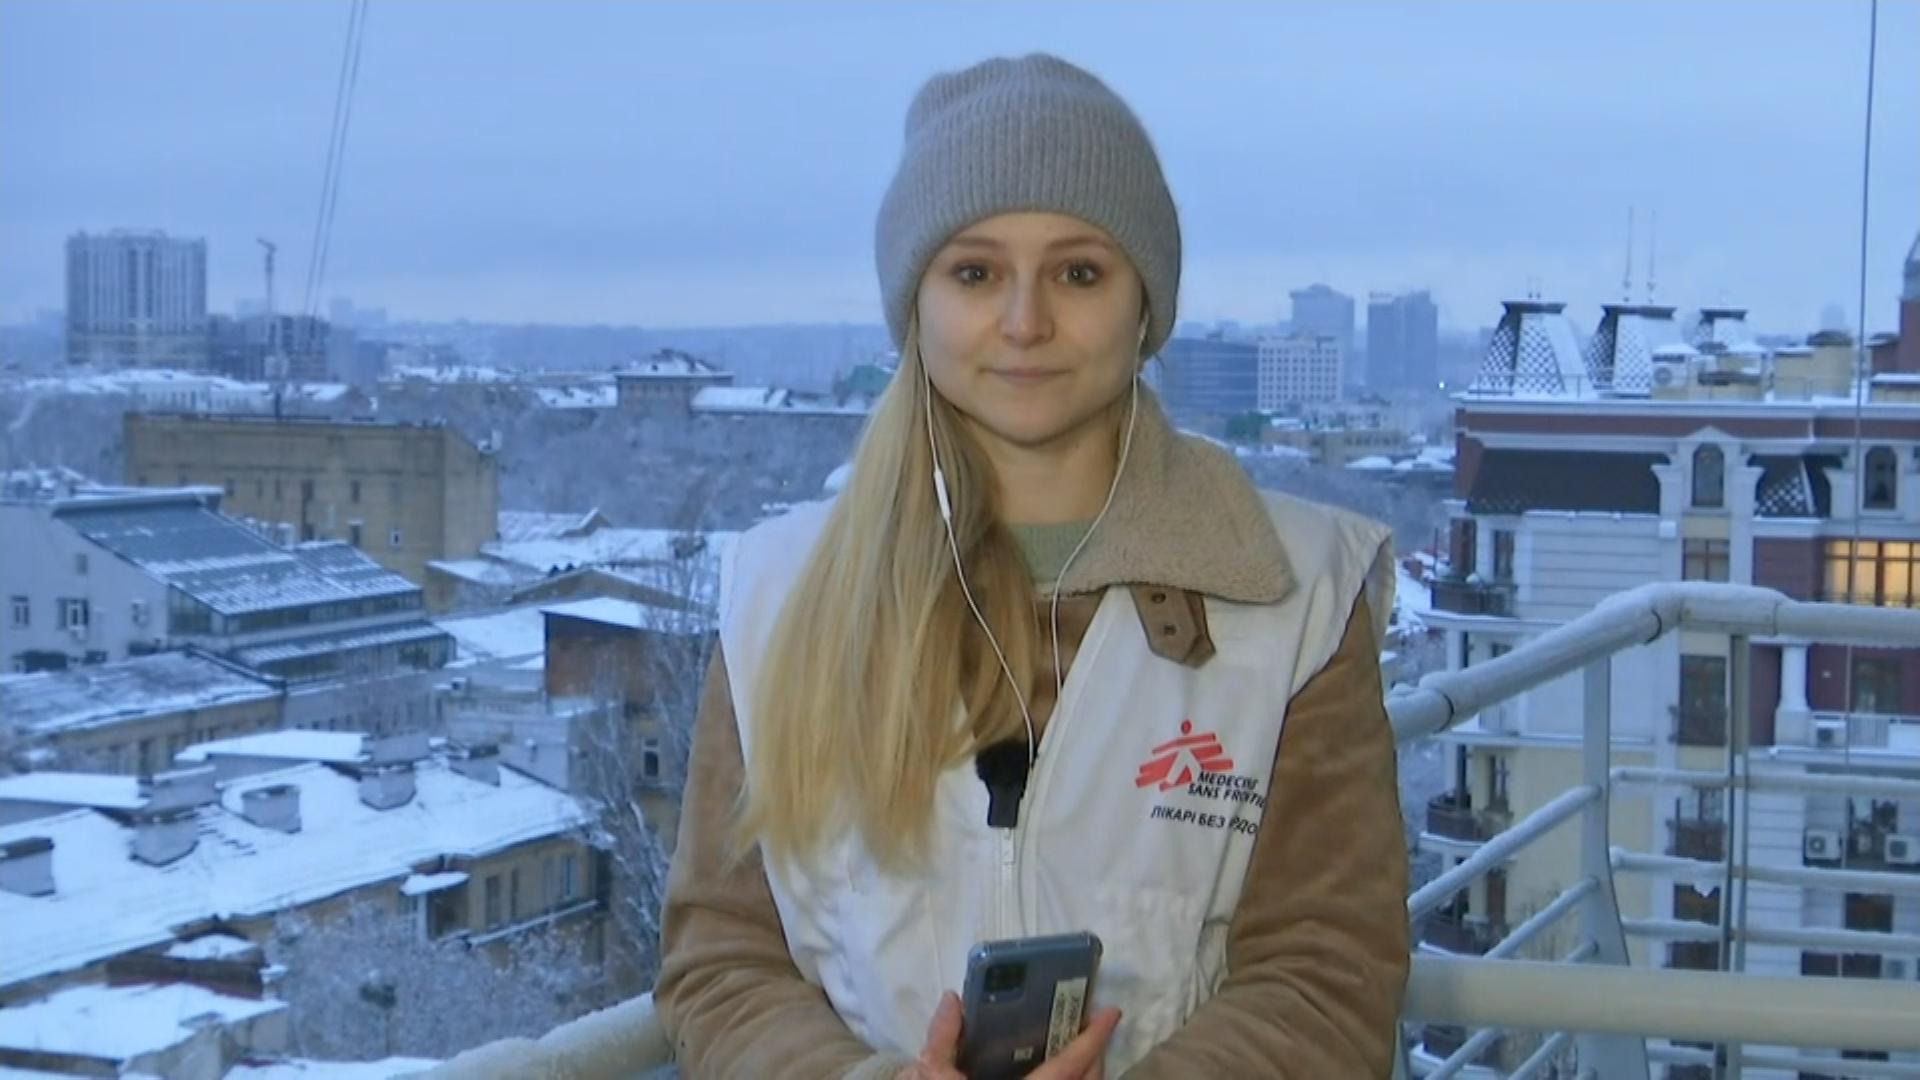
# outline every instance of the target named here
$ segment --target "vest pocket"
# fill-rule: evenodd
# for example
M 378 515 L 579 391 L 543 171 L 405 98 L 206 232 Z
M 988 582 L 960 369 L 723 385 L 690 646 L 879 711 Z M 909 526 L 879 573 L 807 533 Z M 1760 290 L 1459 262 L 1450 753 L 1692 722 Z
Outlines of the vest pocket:
M 1147 888 L 1095 886 L 1090 911 L 1104 950 L 1095 997 L 1098 1006 L 1117 1005 L 1123 1010 L 1122 1023 L 1109 1049 L 1106 1074 L 1117 1075 L 1178 1029 L 1189 1011 L 1190 989 L 1205 906 L 1203 895 Z

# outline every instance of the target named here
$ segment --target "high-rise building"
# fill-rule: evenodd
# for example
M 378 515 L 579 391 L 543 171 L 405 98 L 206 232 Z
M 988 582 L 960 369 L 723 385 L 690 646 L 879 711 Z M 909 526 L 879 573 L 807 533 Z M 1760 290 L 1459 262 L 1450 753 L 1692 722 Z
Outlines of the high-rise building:
M 1258 408 L 1262 411 L 1278 411 L 1291 404 L 1335 402 L 1342 398 L 1344 355 L 1339 341 L 1333 337 L 1295 334 L 1290 336 L 1262 339 L 1258 346 Z
M 195 370 L 204 368 L 207 360 L 206 241 L 171 238 L 161 231 L 117 229 L 103 235 L 77 233 L 67 239 L 67 358 L 70 363 L 120 367 L 159 367 Z
M 1229 416 L 1253 411 L 1259 407 L 1258 375 L 1259 371 L 1258 347 L 1254 344 L 1213 339 L 1174 338 L 1163 347 L 1156 365 L 1158 388 L 1168 412 L 1177 418 L 1193 419 L 1208 416 Z
M 1366 384 L 1371 390 L 1410 389 L 1432 389 L 1438 385 L 1438 330 L 1437 309 L 1426 290 L 1398 295 L 1377 292 L 1370 295 L 1368 306 Z
M 1332 337 L 1340 343 L 1343 355 L 1352 355 L 1355 325 L 1355 308 L 1353 298 L 1324 284 L 1317 283 L 1306 288 L 1294 290 L 1290 293 L 1292 308 L 1290 331 L 1296 334 Z

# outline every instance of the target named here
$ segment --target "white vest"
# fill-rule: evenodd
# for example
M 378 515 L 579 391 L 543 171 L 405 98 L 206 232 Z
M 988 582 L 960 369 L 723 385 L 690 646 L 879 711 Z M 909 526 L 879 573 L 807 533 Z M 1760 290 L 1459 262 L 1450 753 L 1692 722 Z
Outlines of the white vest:
M 1196 669 L 1164 659 L 1150 651 L 1126 588 L 1107 588 L 1065 680 L 1064 692 L 1047 725 L 1015 830 L 987 826 L 988 797 L 970 762 L 954 767 L 939 781 L 926 874 L 906 879 L 879 869 L 852 835 L 798 864 L 767 863 L 767 874 L 792 957 L 804 977 L 820 986 L 853 1032 L 875 1049 L 916 1057 L 941 992 L 962 987 L 967 953 L 979 941 L 1091 929 L 1105 944 L 1093 1005 L 1119 1005 L 1124 1019 L 1106 1057 L 1107 1076 L 1116 1076 L 1173 1033 L 1218 987 L 1226 974 L 1225 944 L 1263 812 L 1287 702 L 1335 653 L 1355 598 L 1366 589 L 1378 642 L 1389 609 L 1394 578 L 1390 537 L 1384 526 L 1338 509 L 1262 492 L 1299 585 L 1276 604 L 1252 605 L 1205 598 L 1206 624 L 1217 653 Z M 744 533 L 723 564 L 721 633 L 743 753 L 753 755 L 751 698 L 773 626 L 826 521 L 830 502 L 805 505 Z

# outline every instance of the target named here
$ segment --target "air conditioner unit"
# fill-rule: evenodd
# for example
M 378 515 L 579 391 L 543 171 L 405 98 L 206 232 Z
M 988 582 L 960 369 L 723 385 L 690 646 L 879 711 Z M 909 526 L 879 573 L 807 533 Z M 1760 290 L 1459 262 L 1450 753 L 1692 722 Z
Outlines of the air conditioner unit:
M 1803 841 L 1803 856 L 1806 861 L 1837 861 L 1841 855 L 1841 841 L 1839 833 L 1835 830 L 1825 829 L 1806 829 Z
M 1885 856 L 1887 863 L 1894 865 L 1913 866 L 1920 865 L 1920 835 L 1908 834 L 1894 834 L 1887 837 L 1885 847 Z
M 1819 720 L 1814 723 L 1814 743 L 1816 747 L 1837 749 L 1845 747 L 1847 743 L 1847 723 L 1843 720 Z

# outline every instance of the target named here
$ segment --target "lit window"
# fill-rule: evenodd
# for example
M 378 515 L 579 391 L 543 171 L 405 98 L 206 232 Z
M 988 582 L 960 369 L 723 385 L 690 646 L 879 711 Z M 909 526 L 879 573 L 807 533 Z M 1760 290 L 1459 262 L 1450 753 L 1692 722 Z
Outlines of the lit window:
M 1864 605 L 1903 608 L 1920 608 L 1920 543 L 1909 541 L 1873 541 L 1828 540 L 1825 546 L 1825 594 L 1827 599 Z

